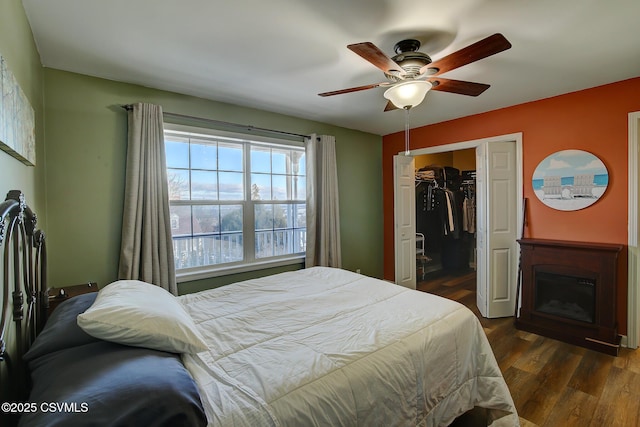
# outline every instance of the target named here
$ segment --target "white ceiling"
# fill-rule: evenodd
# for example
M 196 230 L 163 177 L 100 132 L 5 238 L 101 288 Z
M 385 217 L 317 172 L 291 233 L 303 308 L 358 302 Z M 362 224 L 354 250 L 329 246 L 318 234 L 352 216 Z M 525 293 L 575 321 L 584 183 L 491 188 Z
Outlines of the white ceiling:
M 386 81 L 382 72 L 346 48 L 348 44 L 370 41 L 392 57 L 394 43 L 405 38 L 417 38 L 424 42 L 421 49 L 435 60 L 499 31 L 514 45 L 511 49 L 447 73 L 443 77 L 491 84 L 491 88 L 478 97 L 431 91 L 423 103 L 410 111 L 412 128 L 640 76 L 640 0 L 210 0 L 121 0 L 99 1 L 75 0 L 22 0 L 44 66 L 257 108 L 383 135 L 404 129 L 403 111 L 382 112 L 386 102 L 381 88 L 323 98 L 317 93 Z

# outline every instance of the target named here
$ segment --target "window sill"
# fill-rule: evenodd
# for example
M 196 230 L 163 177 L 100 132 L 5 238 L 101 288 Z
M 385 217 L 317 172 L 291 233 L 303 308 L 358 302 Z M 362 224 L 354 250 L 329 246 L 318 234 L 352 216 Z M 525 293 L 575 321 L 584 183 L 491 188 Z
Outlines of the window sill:
M 210 278 L 224 276 L 232 274 L 261 270 L 263 269 L 304 263 L 305 259 L 305 255 L 299 255 L 267 261 L 259 261 L 249 264 L 245 264 L 220 267 L 201 268 L 190 270 L 183 270 L 176 273 L 176 282 L 180 283 Z

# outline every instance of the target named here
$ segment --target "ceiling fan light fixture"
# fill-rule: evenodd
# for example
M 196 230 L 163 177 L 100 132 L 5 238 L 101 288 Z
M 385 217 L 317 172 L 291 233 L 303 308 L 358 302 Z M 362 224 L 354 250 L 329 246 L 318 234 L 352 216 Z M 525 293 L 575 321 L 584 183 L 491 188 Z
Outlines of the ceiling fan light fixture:
M 427 93 L 433 86 L 429 81 L 417 80 L 413 80 L 397 84 L 388 89 L 384 93 L 384 97 L 393 103 L 397 108 L 408 109 L 417 106 L 423 101 Z

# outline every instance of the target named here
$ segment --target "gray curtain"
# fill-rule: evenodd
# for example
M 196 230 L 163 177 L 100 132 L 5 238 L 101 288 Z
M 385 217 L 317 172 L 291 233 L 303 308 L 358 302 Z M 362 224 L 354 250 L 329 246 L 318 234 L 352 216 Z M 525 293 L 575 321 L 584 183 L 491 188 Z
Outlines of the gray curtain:
M 338 189 L 337 168 L 335 146 L 335 137 L 326 135 L 316 136 L 315 134 L 306 139 L 307 198 L 307 234 L 306 267 L 319 266 L 341 267 L 341 257 Z
M 122 236 L 119 270 L 119 278 L 145 281 L 162 287 L 177 296 L 173 249 L 171 233 L 163 126 L 163 116 L 161 106 L 139 103 L 131 106 L 128 115 L 128 142 Z

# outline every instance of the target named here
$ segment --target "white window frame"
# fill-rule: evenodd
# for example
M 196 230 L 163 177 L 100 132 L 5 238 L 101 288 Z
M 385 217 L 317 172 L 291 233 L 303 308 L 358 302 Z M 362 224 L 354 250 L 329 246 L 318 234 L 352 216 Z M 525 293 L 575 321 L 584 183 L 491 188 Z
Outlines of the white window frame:
M 168 123 L 164 122 L 164 130 L 180 134 L 185 137 L 199 137 L 225 139 L 230 139 L 239 142 L 245 143 L 243 163 L 244 187 L 244 202 L 231 201 L 227 204 L 243 205 L 243 236 L 244 260 L 237 262 L 179 269 L 175 268 L 177 283 L 269 268 L 303 263 L 305 256 L 303 252 L 265 258 L 255 258 L 255 229 L 254 206 L 258 204 L 305 204 L 307 200 L 275 200 L 257 201 L 251 200 L 251 185 L 250 152 L 251 143 L 264 143 L 286 147 L 304 148 L 304 141 L 271 138 L 257 135 L 251 135 L 206 128 Z M 197 205 L 200 200 L 190 200 L 186 202 L 174 202 L 170 201 L 170 205 Z M 228 203 L 221 199 L 217 204 L 222 205 Z

